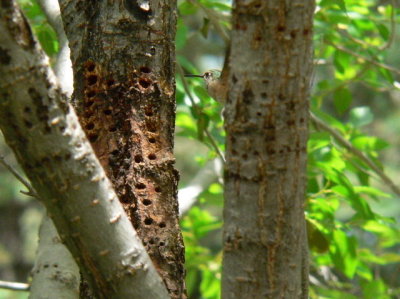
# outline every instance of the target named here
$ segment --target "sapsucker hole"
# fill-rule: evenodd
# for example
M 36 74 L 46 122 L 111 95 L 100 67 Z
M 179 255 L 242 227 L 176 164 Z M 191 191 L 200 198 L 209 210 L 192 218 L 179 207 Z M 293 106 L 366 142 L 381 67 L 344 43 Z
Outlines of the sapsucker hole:
M 150 137 L 149 140 L 150 143 L 155 143 L 156 141 L 156 139 L 152 137 Z
M 29 129 L 33 127 L 33 125 L 30 121 L 26 120 L 24 120 L 24 122 L 25 126 Z
M 165 244 L 162 240 L 160 243 L 159 241 L 159 246 L 164 246 Z
M 165 228 L 166 227 L 166 223 L 164 222 L 160 222 L 159 225 L 160 228 Z
M 161 192 L 161 188 L 159 187 L 155 187 L 155 192 L 160 193 Z
M 153 46 L 151 46 L 150 49 L 150 53 L 151 55 L 155 55 L 156 51 L 156 48 Z
M 85 104 L 86 107 L 89 107 L 93 105 L 94 103 L 94 101 L 87 101 Z
M 106 115 L 111 115 L 112 114 L 112 110 L 108 109 L 104 109 L 106 110 L 103 110 L 103 113 Z
M 87 79 L 88 85 L 93 85 L 97 83 L 97 75 L 89 75 Z
M 151 84 L 153 82 L 148 79 L 143 78 L 139 80 L 139 84 L 144 88 L 147 89 Z
M 95 63 L 91 62 L 88 62 L 87 65 L 87 70 L 90 72 L 94 71 L 95 67 Z
M 143 157 L 140 155 L 135 155 L 134 157 L 134 161 L 137 163 L 139 163 L 143 162 Z
M 87 118 L 91 118 L 89 117 L 93 116 L 93 112 L 89 111 L 87 111 L 84 113 L 84 117 Z
M 146 185 L 143 183 L 138 183 L 135 185 L 136 189 L 142 190 L 146 188 Z
M 151 160 L 155 160 L 157 158 L 155 154 L 153 153 L 152 153 L 148 155 L 148 158 Z
M 25 114 L 26 112 L 28 115 L 31 111 L 31 108 L 27 106 L 23 108 L 25 109 L 23 110 Z
M 143 202 L 144 205 L 147 206 L 152 204 L 152 201 L 148 199 L 144 199 Z
M 141 68 L 140 66 L 140 71 L 143 73 L 151 73 L 151 69 L 150 68 L 146 66 L 142 66 Z
M 153 219 L 149 217 L 150 218 L 146 218 L 144 221 L 145 225 L 151 225 L 153 223 Z
M 108 79 L 106 83 L 108 87 L 112 87 L 115 83 L 116 82 L 112 79 L 109 79 L 109 81 Z
M 155 243 L 154 239 L 152 237 L 149 241 L 149 244 L 154 245 Z
M 113 126 L 109 128 L 109 132 L 116 132 L 117 128 L 114 126 Z
M 90 130 L 94 129 L 95 126 L 94 123 L 91 122 L 89 123 L 84 127 L 88 130 Z
M 150 109 L 146 109 L 145 111 L 145 115 L 149 117 L 153 116 L 153 111 Z
M 113 150 L 110 154 L 114 156 L 118 155 L 119 151 L 120 150 Z
M 90 134 L 88 137 L 88 138 L 90 142 L 94 142 L 98 139 L 98 135 L 96 134 Z
M 91 98 L 95 96 L 96 94 L 97 93 L 93 90 L 91 90 L 86 93 L 86 94 L 88 98 Z

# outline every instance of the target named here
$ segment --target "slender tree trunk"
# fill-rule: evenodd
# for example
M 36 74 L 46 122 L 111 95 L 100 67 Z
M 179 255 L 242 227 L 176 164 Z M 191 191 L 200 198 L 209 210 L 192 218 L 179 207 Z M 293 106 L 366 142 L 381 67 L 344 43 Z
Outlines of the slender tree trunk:
M 227 139 L 227 158 L 225 178 L 224 241 L 224 251 L 222 289 L 222 298 L 308 298 L 308 254 L 304 212 L 306 172 L 306 144 L 308 136 L 308 104 L 310 80 L 312 65 L 312 27 L 314 7 L 314 0 L 292 0 L 250 1 L 238 0 L 234 2 L 229 80 L 230 92 L 225 108 Z
M 166 285 L 172 298 L 185 298 L 184 275 L 184 249 L 178 221 L 177 189 L 178 173 L 174 168 L 173 141 L 175 114 L 175 85 L 174 78 L 175 50 L 174 46 L 176 23 L 176 1 L 79 1 L 61 0 L 60 5 L 66 33 L 69 41 L 74 72 L 74 89 L 73 102 L 82 125 L 124 208 Z

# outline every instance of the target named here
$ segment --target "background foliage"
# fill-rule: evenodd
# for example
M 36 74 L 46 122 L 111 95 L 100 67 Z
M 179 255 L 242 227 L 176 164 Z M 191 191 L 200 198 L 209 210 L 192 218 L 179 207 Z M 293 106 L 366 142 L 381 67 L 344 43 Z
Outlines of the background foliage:
M 310 298 L 400 298 L 400 271 L 399 190 L 391 185 L 400 174 L 399 141 L 400 124 L 397 120 L 400 115 L 400 95 L 399 91 L 400 57 L 396 50 L 400 41 L 398 31 L 398 5 L 397 1 L 361 0 L 318 0 L 317 5 L 314 37 L 315 65 L 310 109 L 314 115 L 310 128 L 306 214 L 311 253 Z M 224 133 L 221 112 L 222 107 L 208 96 L 201 79 L 182 80 L 182 73 L 201 73 L 210 68 L 222 68 L 230 22 L 231 2 L 222 0 L 180 0 L 179 5 L 179 17 L 176 41 L 177 59 L 177 108 L 176 151 L 178 166 L 182 174 L 181 187 L 187 186 L 192 178 L 209 160 L 219 158 L 224 149 Z M 201 193 L 195 205 L 183 216 L 181 221 L 186 247 L 187 286 L 190 298 L 217 299 L 220 292 L 221 238 L 223 193 L 222 180 L 220 176 Z M 21 187 L 4 168 L 0 168 L 0 222 L 5 222 L 0 227 L 0 279 L 25 281 L 33 259 L 36 230 L 41 210 L 38 204 L 18 193 Z M 19 0 L 47 54 L 54 59 L 58 46 L 54 32 L 48 24 L 35 1 Z M 26 293 L 0 291 L 0 298 L 27 298 Z M 0 141 L 0 153 L 10 159 L 8 149 Z

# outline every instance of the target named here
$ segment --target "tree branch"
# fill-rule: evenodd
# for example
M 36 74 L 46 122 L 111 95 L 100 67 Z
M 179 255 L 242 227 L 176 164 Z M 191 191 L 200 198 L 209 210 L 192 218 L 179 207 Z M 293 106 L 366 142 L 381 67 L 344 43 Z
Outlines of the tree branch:
M 0 289 L 6 289 L 16 291 L 29 291 L 30 287 L 29 284 L 16 282 L 2 281 L 0 281 Z
M 378 175 L 385 184 L 389 186 L 394 193 L 398 196 L 400 196 L 400 189 L 381 169 L 368 157 L 364 153 L 357 149 L 347 140 L 338 132 L 320 119 L 317 116 L 310 112 L 310 118 L 312 122 L 316 127 L 318 129 L 323 130 L 331 134 L 333 138 L 335 138 L 340 144 L 366 164 Z

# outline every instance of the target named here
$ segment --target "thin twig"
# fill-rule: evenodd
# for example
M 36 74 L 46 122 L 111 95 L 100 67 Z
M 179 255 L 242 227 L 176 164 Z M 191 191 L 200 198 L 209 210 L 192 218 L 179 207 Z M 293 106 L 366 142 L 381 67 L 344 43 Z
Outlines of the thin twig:
M 217 15 L 215 11 L 206 7 L 197 1 L 191 1 L 192 4 L 196 5 L 202 9 L 215 28 L 215 29 L 224 41 L 226 45 L 228 45 L 230 41 L 230 39 L 228 35 L 224 29 L 221 25 L 219 20 L 219 16 Z
M 0 289 L 7 289 L 17 291 L 29 291 L 30 285 L 25 283 L 12 282 L 4 281 L 0 281 Z
M 179 74 L 181 77 L 184 88 L 186 93 L 190 100 L 193 107 L 198 114 L 201 112 L 200 109 L 195 102 L 195 101 L 191 93 L 187 82 L 185 76 L 184 78 L 184 73 L 182 67 L 177 62 L 177 70 Z M 225 158 L 223 154 L 219 148 L 214 138 L 210 133 L 208 130 L 208 128 L 204 128 L 204 131 L 209 139 L 211 144 L 224 163 L 225 163 Z
M 382 63 L 376 61 L 371 58 L 363 56 L 351 50 L 341 46 L 335 45 L 336 44 L 329 42 L 325 42 L 328 44 L 332 46 L 336 49 L 343 52 L 347 53 L 357 58 L 362 59 L 374 65 L 391 71 L 397 74 L 400 74 L 400 70 L 389 65 Z
M 28 181 L 23 178 L 13 167 L 6 162 L 4 157 L 2 156 L 0 156 L 0 164 L 1 164 L 14 175 L 17 179 L 19 181 L 28 189 L 28 192 L 24 191 L 22 192 L 21 190 L 21 193 L 34 197 L 38 198 L 38 195 Z
M 326 131 L 332 135 L 340 144 L 366 164 L 377 174 L 386 185 L 388 185 L 395 194 L 400 197 L 400 189 L 381 169 L 368 157 L 362 152 L 356 148 L 338 132 L 312 113 L 310 111 L 310 117 L 312 122 L 313 122 L 317 129 L 322 129 Z

